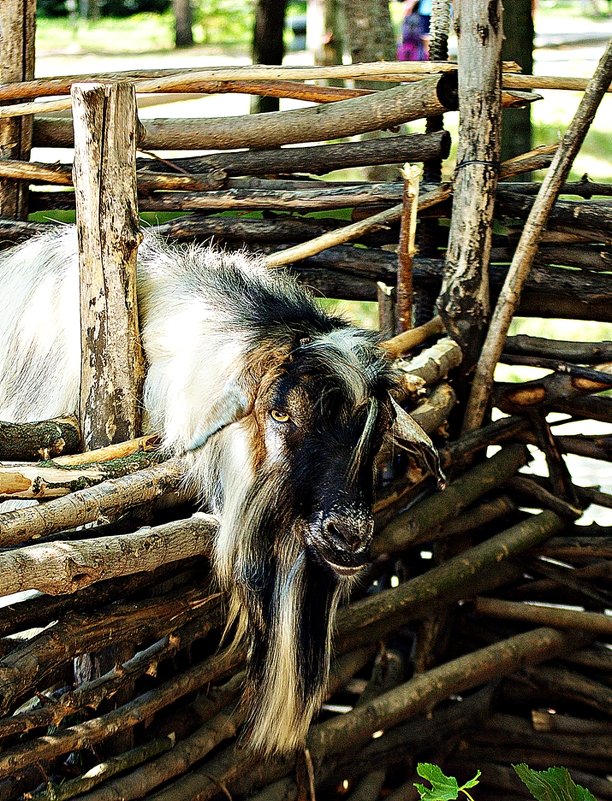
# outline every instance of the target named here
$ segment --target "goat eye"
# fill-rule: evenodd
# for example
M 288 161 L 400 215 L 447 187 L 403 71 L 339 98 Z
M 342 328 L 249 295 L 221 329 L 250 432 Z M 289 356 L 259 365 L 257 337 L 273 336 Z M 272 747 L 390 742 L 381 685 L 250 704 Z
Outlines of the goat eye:
M 284 412 L 274 409 L 273 408 L 270 412 L 271 417 L 277 422 L 284 423 L 288 422 L 290 418 L 288 414 Z

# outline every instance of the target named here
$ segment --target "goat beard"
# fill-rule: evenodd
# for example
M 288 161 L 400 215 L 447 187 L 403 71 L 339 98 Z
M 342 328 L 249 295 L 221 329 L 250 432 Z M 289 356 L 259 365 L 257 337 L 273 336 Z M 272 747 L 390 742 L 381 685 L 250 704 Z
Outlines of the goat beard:
M 344 582 L 308 556 L 304 540 L 306 520 L 295 520 L 294 496 L 286 479 L 287 471 L 280 466 L 258 469 L 249 482 L 242 475 L 242 486 L 224 503 L 219 533 L 215 547 L 215 569 L 221 585 L 230 594 L 228 628 L 234 627 L 234 645 L 246 639 L 249 650 L 244 698 L 246 706 L 246 738 L 250 747 L 263 754 L 288 752 L 303 744 L 312 718 L 324 700 L 329 672 L 333 620 Z

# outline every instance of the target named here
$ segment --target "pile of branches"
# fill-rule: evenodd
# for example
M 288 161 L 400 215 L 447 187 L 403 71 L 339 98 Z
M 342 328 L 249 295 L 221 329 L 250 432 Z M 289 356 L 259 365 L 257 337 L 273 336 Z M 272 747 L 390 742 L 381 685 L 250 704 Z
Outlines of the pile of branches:
M 405 371 L 405 399 L 416 420 L 439 441 L 450 482 L 445 491 L 415 499 L 414 475 L 397 476 L 377 500 L 373 566 L 339 616 L 329 700 L 311 729 L 305 753 L 263 761 L 240 745 L 243 652 L 227 650 L 220 640 L 224 621 L 223 599 L 211 584 L 207 558 L 218 521 L 190 506 L 181 494 L 181 459 L 160 462 L 152 436 L 71 457 L 64 446 L 79 433 L 75 420 L 50 421 L 43 426 L 2 426 L 2 441 L 17 451 L 65 454 L 35 463 L 4 463 L 0 477 L 4 497 L 49 497 L 45 504 L 4 513 L 0 519 L 2 595 L 32 591 L 0 610 L 0 739 L 0 798 L 173 799 L 232 797 L 297 798 L 308 792 L 348 792 L 355 798 L 375 798 L 384 786 L 400 798 L 411 797 L 411 777 L 417 758 L 445 762 L 462 775 L 476 764 L 492 787 L 518 793 L 509 762 L 527 760 L 532 767 L 545 767 L 560 760 L 601 798 L 609 798 L 609 675 L 612 659 L 602 645 L 612 626 L 602 611 L 609 606 L 609 538 L 600 527 L 574 525 L 581 508 L 560 498 L 551 483 L 517 474 L 530 458 L 524 441 L 539 431 L 526 416 L 512 415 L 453 441 L 441 438 L 457 400 L 448 378 L 459 369 L 462 353 L 455 342 L 443 337 L 414 358 L 399 361 Z M 488 445 L 502 442 L 502 449 L 485 461 L 476 458 Z M 539 442 L 552 461 L 551 444 Z M 428 332 L 415 328 L 413 342 Z M 402 347 L 403 334 L 388 345 Z
M 457 104 L 453 65 L 427 64 L 409 78 L 414 65 L 373 65 L 379 77 L 407 83 L 375 92 L 300 85 L 301 96 L 327 106 L 272 115 L 272 120 L 149 122 L 140 132 L 142 149 L 254 148 L 181 159 L 142 158 L 136 167 L 140 210 L 190 212 L 160 226 L 170 238 L 208 240 L 264 251 L 270 267 L 287 265 L 328 297 L 378 301 L 387 348 L 404 373 L 401 401 L 439 446 L 449 486 L 429 495 L 410 464 L 388 474 L 378 496 L 372 566 L 339 614 L 328 700 L 310 730 L 304 751 L 264 760 L 241 745 L 242 708 L 239 703 L 245 654 L 224 644 L 225 603 L 211 579 L 208 558 L 217 523 L 184 495 L 182 458 L 164 459 L 154 435 L 79 454 L 80 424 L 72 418 L 22 425 L 0 423 L 0 498 L 45 501 L 0 515 L 0 596 L 11 596 L 0 609 L 0 801 L 69 799 L 179 801 L 229 798 L 268 801 L 311 798 L 412 799 L 416 762 L 435 761 L 463 781 L 480 769 L 483 797 L 526 798 L 509 764 L 525 760 L 534 769 L 562 763 L 601 800 L 612 799 L 610 740 L 611 616 L 609 528 L 577 523 L 590 504 L 612 508 L 611 495 L 578 485 L 568 471 L 563 453 L 610 461 L 610 436 L 556 435 L 558 420 L 612 422 L 612 399 L 600 394 L 612 385 L 612 343 L 574 343 L 498 333 L 495 315 L 489 331 L 501 345 L 497 362 L 545 368 L 545 378 L 514 384 L 484 381 L 488 417 L 479 421 L 471 396 L 475 344 L 481 344 L 478 292 L 466 284 L 450 299 L 447 263 L 457 258 L 454 226 L 465 221 L 449 204 L 460 202 L 460 180 L 445 185 L 430 175 L 416 192 L 413 177 L 381 182 L 323 182 L 316 177 L 333 169 L 419 161 L 430 165 L 448 153 L 449 135 L 441 130 L 374 140 L 282 149 L 278 145 L 344 137 L 438 115 Z M 539 248 L 511 311 L 523 315 L 611 322 L 609 188 L 584 180 L 571 184 L 562 171 L 555 194 L 565 194 L 537 230 Z M 540 199 L 538 184 L 506 180 L 550 164 L 552 151 L 540 149 L 501 165 L 500 183 L 489 179 L 483 154 L 463 158 L 462 167 L 481 169 L 478 191 L 492 198 L 489 230 L 491 300 L 504 306 L 505 286 Z M 246 91 L 295 95 L 298 89 L 260 67 L 247 86 L 229 75 L 96 76 L 96 80 L 135 80 L 143 91 Z M 63 166 L 0 161 L 1 177 L 43 186 L 29 195 L 32 209 L 72 209 L 71 174 Z M 6 117 L 32 113 L 31 98 L 61 94 L 85 75 L 67 79 L 0 86 L 0 99 L 27 101 L 1 108 Z M 71 125 L 56 117 L 35 121 L 34 142 L 47 146 L 71 146 Z M 538 80 L 512 72 L 505 70 L 502 103 L 531 102 Z M 24 240 L 48 224 L 2 219 L 3 242 Z M 524 472 L 535 449 L 546 457 L 547 478 Z M 264 211 L 261 219 L 214 215 L 230 211 Z M 350 224 L 330 212 L 351 208 Z M 417 216 L 417 255 L 412 235 Z

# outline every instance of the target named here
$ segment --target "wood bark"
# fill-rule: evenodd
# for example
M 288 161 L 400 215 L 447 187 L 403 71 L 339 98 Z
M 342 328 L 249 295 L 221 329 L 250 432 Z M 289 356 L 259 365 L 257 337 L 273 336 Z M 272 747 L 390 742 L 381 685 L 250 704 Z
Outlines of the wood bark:
M 521 355 L 532 355 L 558 359 L 571 362 L 591 364 L 599 362 L 612 362 L 612 342 L 608 341 L 596 342 L 571 342 L 524 335 L 507 337 L 504 349 L 504 354 Z
M 420 161 L 447 157 L 450 149 L 450 137 L 448 132 L 441 131 L 430 134 L 412 134 L 384 138 L 378 142 L 369 141 L 336 143 L 301 148 L 262 150 L 256 152 L 214 153 L 203 156 L 159 161 L 153 158 L 137 158 L 137 180 L 139 192 L 149 192 L 158 189 L 174 190 L 190 188 L 197 191 L 222 187 L 229 176 L 244 175 L 268 175 L 276 173 L 305 172 L 310 174 L 325 173 L 342 168 L 387 163 L 402 163 L 406 161 Z M 72 185 L 71 171 L 69 165 L 52 165 L 4 159 L 0 164 L 0 176 L 35 182 Z
M 245 711 L 239 704 L 247 649 L 221 650 L 225 599 L 211 588 L 208 558 L 216 521 L 196 516 L 181 488 L 186 464 L 177 458 L 34 507 L 0 515 L 0 594 L 18 592 L 0 611 L 0 801 L 28 794 L 46 799 L 73 792 L 91 801 L 146 797 L 161 801 L 216 799 L 222 794 L 259 801 L 299 801 L 327 794 L 358 801 L 365 791 L 406 801 L 412 757 L 424 751 L 445 770 L 459 752 L 463 767 L 476 757 L 488 777 L 482 792 L 505 801 L 520 797 L 503 771 L 511 757 L 547 764 L 560 753 L 571 768 L 583 769 L 594 791 L 609 766 L 600 728 L 609 713 L 610 656 L 594 639 L 609 631 L 611 527 L 573 524 L 583 505 L 612 506 L 612 495 L 590 487 L 576 487 L 563 468 L 563 451 L 610 460 L 610 436 L 559 436 L 547 413 L 561 410 L 575 420 L 612 421 L 612 400 L 594 395 L 610 387 L 610 343 L 572 343 L 524 337 L 508 341 L 501 360 L 553 369 L 543 380 L 496 385 L 491 398 L 512 415 L 448 440 L 464 406 L 460 371 L 464 355 L 432 308 L 442 280 L 452 186 L 435 181 L 422 184 L 418 222 L 438 227 L 430 252 L 422 245 L 411 266 L 415 289 L 434 296 L 423 327 L 382 344 L 397 367 L 396 397 L 434 440 L 451 484 L 448 490 L 430 495 L 419 465 L 397 453 L 375 505 L 374 559 L 337 617 L 336 653 L 343 654 L 330 682 L 331 702 L 311 729 L 311 737 L 330 736 L 330 747 L 265 761 L 243 749 L 240 730 Z M 231 249 L 246 244 L 327 295 L 372 299 L 395 280 L 400 212 L 398 186 L 349 181 L 315 182 L 312 177 L 342 167 L 397 164 L 446 151 L 445 134 L 390 137 L 379 141 L 284 148 L 278 130 L 266 139 L 269 123 L 284 128 L 286 115 L 264 116 L 257 149 L 168 160 L 150 153 L 136 162 L 142 206 L 176 211 L 179 205 L 265 205 L 263 220 L 201 214 L 166 221 L 160 231 L 172 239 L 213 240 Z M 523 315 L 611 321 L 608 189 L 600 184 L 562 181 L 564 196 L 551 213 L 518 307 Z M 303 79 L 403 80 L 422 93 L 423 83 L 458 70 L 455 64 L 382 63 L 321 69 L 262 67 L 118 74 L 116 80 L 163 92 L 237 92 L 325 103 L 300 119 L 300 142 L 310 119 L 338 115 L 346 102 L 353 117 L 321 131 L 348 131 L 395 97 L 386 120 L 395 120 L 405 93 L 304 85 Z M 0 468 L 0 484 L 9 472 L 31 484 L 61 476 L 99 478 L 104 471 L 160 457 L 154 436 L 34 465 L 12 464 Z M 536 185 L 497 186 L 496 229 L 491 241 L 489 276 L 493 300 L 501 288 L 524 222 L 532 210 Z M 391 641 L 400 648 L 413 679 L 374 699 L 364 685 L 377 651 L 379 667 L 394 669 Z M 0 100 L 28 99 L 68 91 L 76 76 L 0 87 Z M 67 183 L 67 168 L 7 159 L 0 176 Z M 503 179 L 551 163 L 550 147 L 525 153 L 499 167 Z M 505 73 L 501 104 L 524 101 L 523 91 L 549 79 Z M 98 667 L 109 643 L 114 650 L 98 676 L 73 684 L 70 661 L 90 653 Z M 549 478 L 519 473 L 527 454 L 518 442 L 536 443 L 548 460 Z M 26 240 L 49 225 L 0 221 L 2 243 Z M 32 208 L 74 207 L 74 194 L 34 188 Z M 567 728 L 532 734 L 531 709 L 554 708 Z M 551 616 L 550 625 L 569 625 L 565 633 L 527 632 L 519 649 L 509 632 L 526 629 L 534 616 Z M 64 107 L 60 100 L 0 107 L 0 119 Z M 320 207 L 340 203 L 353 214 L 303 218 L 285 211 Z M 528 661 L 558 655 L 564 663 L 534 668 Z M 220 139 L 236 121 L 228 118 L 211 124 Z M 56 445 L 53 436 L 31 449 L 29 459 Z M 499 454 L 476 463 L 491 444 L 504 444 Z M 584 87 L 584 81 L 559 79 L 552 86 Z M 495 713 L 511 707 L 516 720 L 499 719 Z M 183 120 L 172 124 L 182 137 Z M 118 746 L 117 759 L 103 758 Z M 470 693 L 480 680 L 487 689 Z
M 338 750 L 357 746 L 369 739 L 375 731 L 396 725 L 416 713 L 429 711 L 435 704 L 455 693 L 459 693 L 485 682 L 493 676 L 510 674 L 522 667 L 525 662 L 536 663 L 577 648 L 581 640 L 575 635 L 563 634 L 552 629 L 540 628 L 517 636 L 459 658 L 414 678 L 408 683 L 388 692 L 360 709 L 356 709 L 348 716 L 337 717 L 313 729 L 309 737 L 309 748 L 317 754 L 333 754 Z
M 519 466 L 525 463 L 526 457 L 524 449 L 520 446 L 510 446 L 483 463 L 475 467 L 452 483 L 440 494 L 432 495 L 399 516 L 376 537 L 373 547 L 374 555 L 397 552 L 426 540 L 429 533 L 439 527 L 465 509 L 489 490 L 501 484 L 515 474 Z
M 162 464 L 139 471 L 135 474 L 109 480 L 97 486 L 77 491 L 68 496 L 51 500 L 43 507 L 33 506 L 4 513 L 0 521 L 0 541 L 3 547 L 50 535 L 67 528 L 78 526 L 101 519 L 115 519 L 129 507 L 147 503 L 179 487 L 185 471 L 185 464 L 179 459 L 173 459 Z
M 0 736 L 4 737 L 31 732 L 44 727 L 59 726 L 69 717 L 79 710 L 97 711 L 107 699 L 115 697 L 119 691 L 139 678 L 154 674 L 159 664 L 166 658 L 172 658 L 183 649 L 191 647 L 196 640 L 207 635 L 219 625 L 221 619 L 220 608 L 211 604 L 206 607 L 207 613 L 179 627 L 147 647 L 139 650 L 127 661 L 117 663 L 106 673 L 53 696 L 55 702 L 53 706 L 40 704 L 34 709 L 29 708 L 8 717 L 0 718 Z M 236 669 L 238 682 L 242 681 L 243 676 L 239 668 L 244 658 L 244 649 L 237 648 L 233 653 L 224 652 L 219 654 L 216 665 L 209 660 L 206 670 L 213 668 L 215 673 L 206 680 L 212 680 Z M 205 702 L 201 701 L 200 706 L 205 707 Z
M 158 527 L 142 529 L 131 534 L 101 537 L 90 540 L 56 542 L 33 545 L 0 553 L 0 563 L 3 571 L 0 580 L 0 594 L 5 595 L 33 589 L 52 595 L 70 593 L 96 582 L 130 574 L 152 570 L 166 563 L 210 554 L 212 539 L 217 529 L 217 521 L 209 516 L 202 515 L 185 521 L 178 521 Z
M 502 54 L 505 60 L 512 58 L 520 64 L 525 74 L 533 74 L 534 29 L 532 0 L 516 0 L 504 7 L 505 21 L 505 34 Z M 532 145 L 531 126 L 531 114 L 529 106 L 525 108 L 504 110 L 502 114 L 501 143 L 502 158 L 506 159 L 530 149 Z
M 50 781 L 46 790 L 35 793 L 31 796 L 31 801 L 66 801 L 70 798 L 83 794 L 116 775 L 137 767 L 144 762 L 146 763 L 163 753 L 173 748 L 176 738 L 172 735 L 157 738 L 117 756 L 113 757 L 98 765 L 78 778 L 65 781 L 60 785 L 53 785 Z
M 77 490 L 96 485 L 107 479 L 129 474 L 162 461 L 161 454 L 141 451 L 125 457 L 98 463 L 90 463 L 82 466 L 76 465 L 61 466 L 54 462 L 40 465 L 10 463 L 0 466 L 0 495 L 2 499 L 44 500 L 60 497 Z
M 173 0 L 172 4 L 175 24 L 175 46 L 178 48 L 187 47 L 191 47 L 194 43 L 192 27 L 193 19 L 193 13 L 190 0 Z
M 202 766 L 197 766 L 188 773 L 153 796 L 158 801 L 172 801 L 177 798 L 197 798 L 201 801 L 210 800 L 217 795 L 220 787 L 226 789 L 235 782 L 245 787 L 247 793 L 263 777 L 264 782 L 274 781 L 295 767 L 295 755 L 280 757 L 273 760 L 261 760 L 257 755 L 233 744 L 227 747 Z M 358 649 L 341 657 L 332 668 L 328 689 L 332 693 L 345 685 L 355 673 L 362 669 L 366 661 L 373 654 L 373 648 Z
M 562 519 L 551 511 L 545 511 L 526 520 L 451 558 L 442 564 L 403 584 L 395 590 L 387 590 L 374 597 L 357 602 L 339 615 L 339 631 L 351 633 L 344 636 L 349 643 L 359 642 L 362 637 L 372 636 L 374 630 L 379 637 L 401 625 L 400 620 L 421 619 L 431 613 L 433 608 L 460 600 L 469 595 L 489 590 L 518 574 L 514 567 L 503 563 L 511 557 L 549 538 L 564 527 Z
M 503 39 L 503 12 L 501 2 L 485 6 L 465 1 L 457 4 L 455 8 L 458 43 L 460 123 L 456 176 L 454 184 L 453 207 L 444 281 L 438 306 L 447 328 L 463 348 L 467 368 L 476 361 L 485 332 L 485 325 L 489 315 L 488 268 L 492 238 L 493 210 L 500 158 L 501 80 L 501 51 Z
M 82 354 L 80 416 L 85 448 L 90 449 L 133 438 L 140 433 L 141 417 L 140 397 L 144 378 L 144 361 L 138 331 L 136 288 L 136 259 L 139 240 L 135 181 L 136 113 L 134 88 L 128 85 L 112 87 L 80 85 L 73 86 L 75 133 L 75 157 L 74 174 L 77 208 L 81 297 L 81 350 Z
M 59 456 L 64 453 L 73 453 L 79 448 L 81 440 L 80 430 L 76 418 L 69 417 L 52 420 L 21 424 L 0 422 L 0 460 L 24 460 L 41 459 L 45 460 Z
M 476 615 L 498 617 L 505 619 L 524 621 L 535 624 L 564 629 L 574 629 L 578 631 L 590 632 L 596 635 L 609 636 L 612 632 L 612 620 L 604 614 L 593 612 L 565 610 L 552 607 L 538 606 L 492 598 L 477 597 L 474 602 L 473 610 Z
M 167 681 L 155 690 L 138 696 L 124 706 L 91 720 L 76 724 L 58 732 L 52 737 L 43 737 L 37 738 L 26 746 L 14 746 L 0 755 L 0 778 L 20 770 L 26 765 L 49 759 L 78 748 L 88 747 L 125 727 L 131 728 L 146 721 L 152 714 L 178 699 L 227 674 L 235 665 L 234 659 L 225 655 L 206 661 L 187 670 Z M 152 630 L 161 629 L 168 623 L 161 618 L 150 621 Z
M 344 20 L 344 31 L 348 50 L 353 64 L 366 62 L 387 61 L 394 59 L 396 50 L 395 35 L 392 27 L 388 4 L 379 0 L 367 0 L 367 2 L 356 2 L 356 0 L 342 0 L 340 7 L 342 11 Z
M 457 71 L 456 63 L 445 61 L 434 62 L 402 62 L 327 66 L 302 67 L 286 66 L 281 68 L 258 65 L 250 67 L 218 67 L 207 71 L 195 68 L 175 69 L 144 69 L 73 75 L 20 82 L 0 87 L 0 101 L 12 100 L 69 94 L 73 82 L 137 82 L 139 92 L 156 92 L 189 91 L 195 87 L 202 87 L 202 91 L 217 92 L 232 91 L 235 83 L 241 82 L 240 92 L 247 91 L 246 82 L 272 83 L 288 79 L 305 80 L 338 80 L 364 77 L 369 80 L 396 81 L 418 80 L 425 75 Z M 510 89 L 555 89 L 583 92 L 589 80 L 579 77 L 547 76 L 520 74 L 522 68 L 514 62 L 503 62 L 503 86 Z M 61 108 L 70 108 L 67 103 Z
M 378 230 L 398 221 L 401 217 L 402 206 L 401 204 L 346 226 L 342 230 L 322 235 L 308 242 L 293 247 L 267 257 L 267 265 L 273 267 L 280 266 L 319 253 L 333 245 L 358 239 L 367 233 Z M 505 177 L 522 173 L 526 169 L 534 169 L 536 164 L 541 164 L 542 160 L 547 161 L 550 148 L 535 151 L 501 165 L 500 176 Z M 451 184 L 441 184 L 440 186 L 425 193 L 419 198 L 418 211 L 422 212 L 450 198 L 452 193 Z
M 36 4 L 36 0 L 4 0 L 0 9 L 0 83 L 4 85 L 31 80 L 34 76 Z M 28 160 L 31 146 L 32 126 L 31 118 L 4 119 L 0 121 L 0 159 L 15 159 Z M 28 191 L 26 186 L 0 176 L 0 216 L 26 219 L 28 212 Z

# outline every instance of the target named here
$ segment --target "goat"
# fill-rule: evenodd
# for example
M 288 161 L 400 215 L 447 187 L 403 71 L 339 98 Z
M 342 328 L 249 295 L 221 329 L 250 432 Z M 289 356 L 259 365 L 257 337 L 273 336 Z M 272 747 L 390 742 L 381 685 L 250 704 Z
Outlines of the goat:
M 220 520 L 212 561 L 219 584 L 229 594 L 229 624 L 250 644 L 245 691 L 250 746 L 265 754 L 290 751 L 301 744 L 326 690 L 334 615 L 339 600 L 366 566 L 373 530 L 374 459 L 386 439 L 410 451 L 430 470 L 440 476 L 436 452 L 429 438 L 390 396 L 398 377 L 374 333 L 354 328 L 341 318 L 325 312 L 287 272 L 269 270 L 260 257 L 202 247 L 172 245 L 150 230 L 139 248 L 137 281 L 141 334 L 148 365 L 143 399 L 151 430 L 159 433 L 168 452 L 188 455 L 190 469 L 186 479 Z M 64 226 L 0 254 L 0 419 L 24 422 L 49 418 L 77 409 L 80 367 L 77 237 L 73 226 Z

